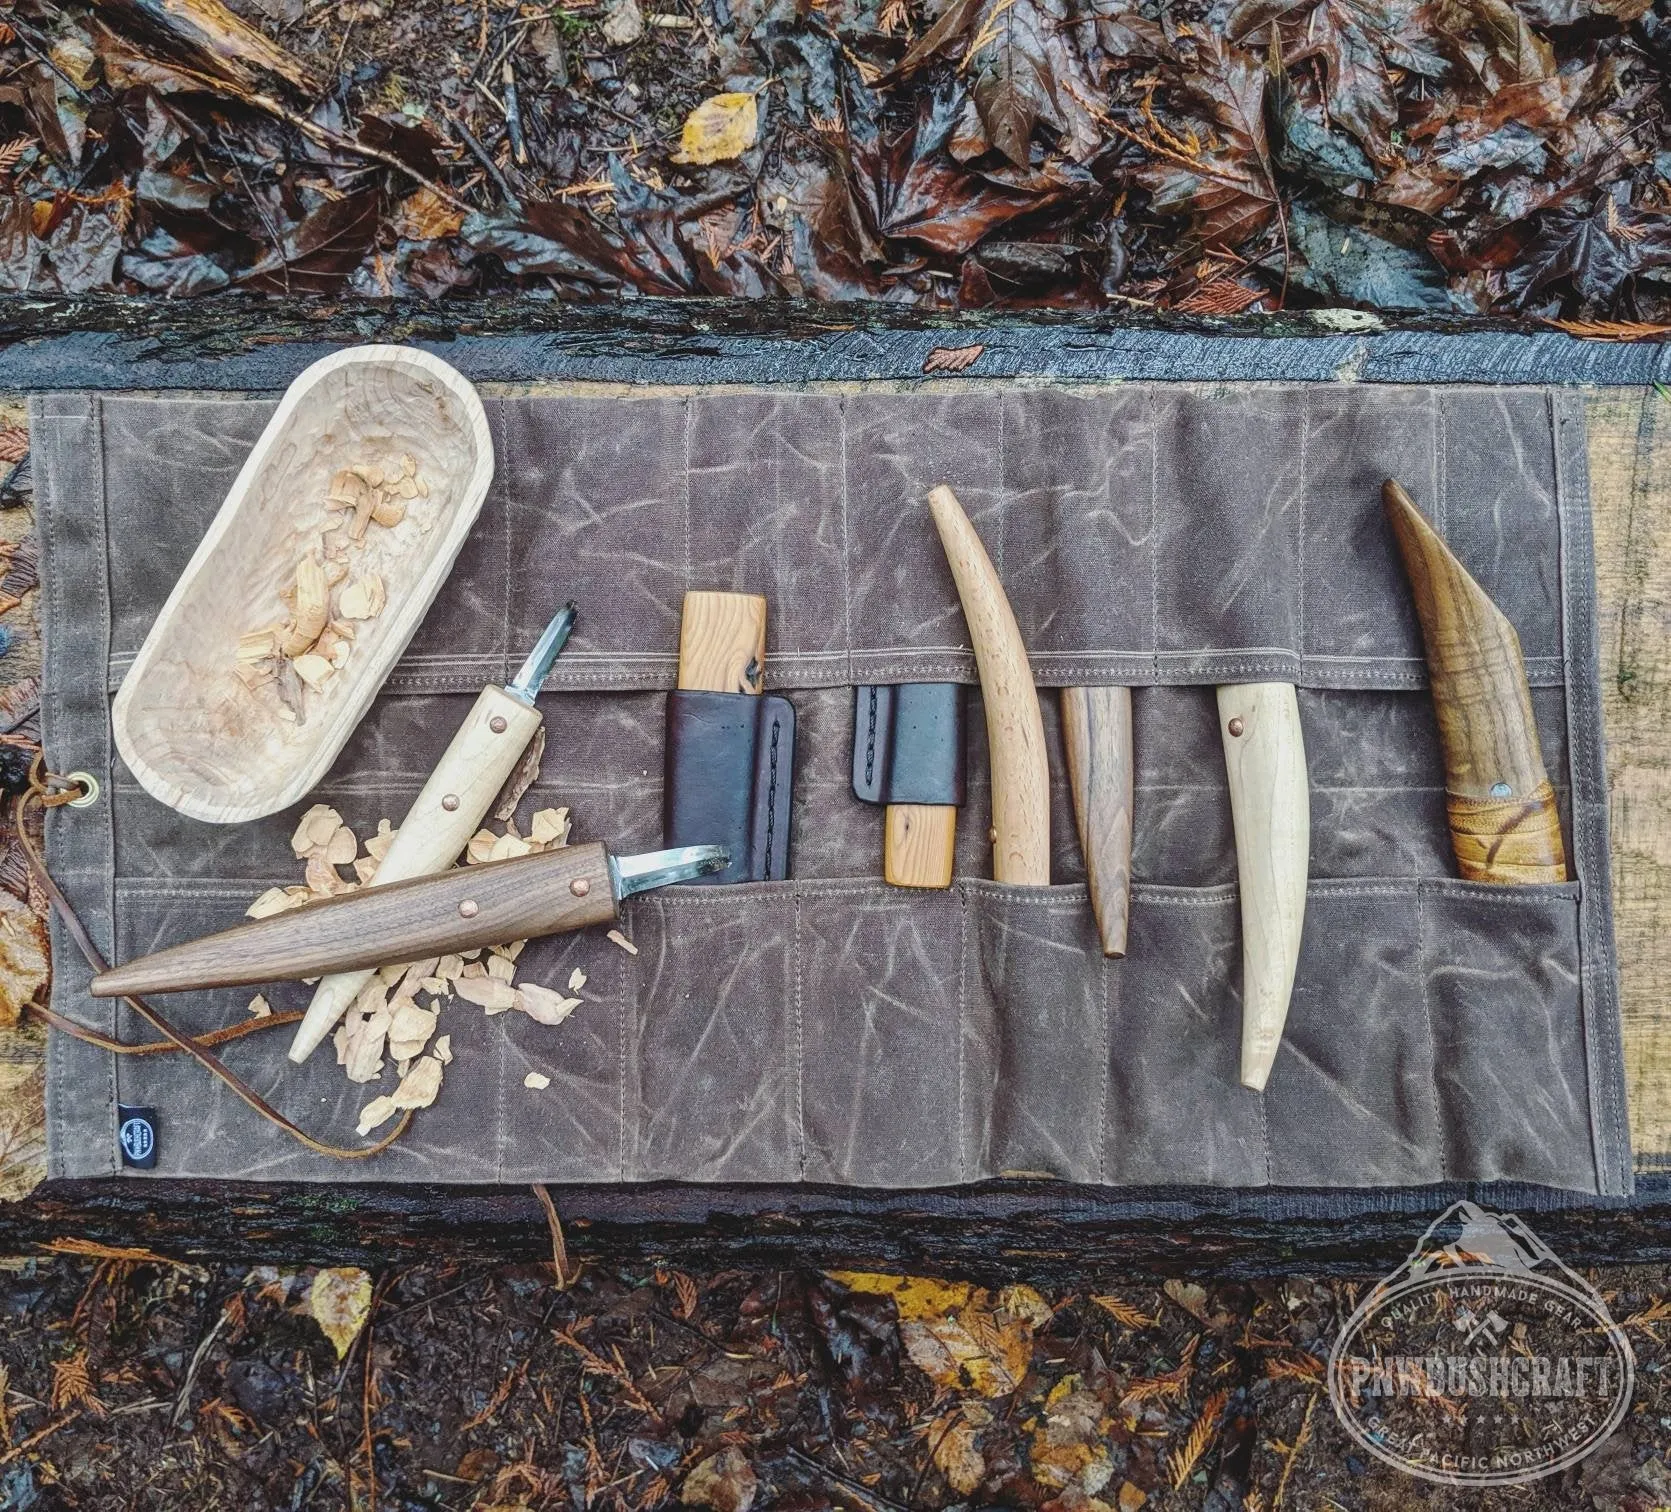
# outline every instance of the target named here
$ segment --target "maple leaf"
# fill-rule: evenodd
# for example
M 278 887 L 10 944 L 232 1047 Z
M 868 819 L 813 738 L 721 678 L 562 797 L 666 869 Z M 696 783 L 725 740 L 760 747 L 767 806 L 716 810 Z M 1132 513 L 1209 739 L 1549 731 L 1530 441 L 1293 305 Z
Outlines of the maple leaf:
M 1564 279 L 1583 300 L 1609 307 L 1639 272 L 1671 265 L 1671 216 L 1638 213 L 1628 202 L 1629 184 L 1618 184 L 1591 212 L 1566 206 L 1547 213 L 1518 264 L 1506 275 L 1506 289 L 1518 308 L 1525 308 L 1535 296 Z
M 1151 207 L 1159 214 L 1186 214 L 1193 223 L 1196 240 L 1208 249 L 1233 249 L 1268 227 L 1277 208 L 1263 108 L 1267 71 L 1247 54 L 1210 36 L 1202 38 L 1197 69 L 1180 92 L 1186 102 L 1201 106 L 1219 129 L 1212 141 L 1204 144 L 1194 133 L 1171 133 L 1154 120 L 1151 132 L 1128 131 L 1128 135 L 1156 156 L 1133 172 L 1137 181 L 1151 191 Z

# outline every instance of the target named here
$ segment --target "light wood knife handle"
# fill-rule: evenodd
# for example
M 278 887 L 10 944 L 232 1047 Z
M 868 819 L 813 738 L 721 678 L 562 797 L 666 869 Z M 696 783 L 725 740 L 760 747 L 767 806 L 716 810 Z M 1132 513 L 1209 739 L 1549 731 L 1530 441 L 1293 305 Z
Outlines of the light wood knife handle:
M 957 808 L 951 805 L 897 804 L 886 807 L 884 835 L 884 879 L 888 884 L 900 887 L 944 889 L 950 887 L 953 875 Z
M 331 898 L 167 949 L 95 976 L 90 989 L 95 997 L 174 991 L 285 980 L 473 949 L 485 945 L 581 928 L 612 920 L 617 914 L 607 855 L 602 844 L 591 843 L 524 857 L 463 868 Z
M 1030 886 L 1049 885 L 1049 776 L 1040 706 L 1018 625 L 987 552 L 951 488 L 941 485 L 930 491 L 928 502 L 959 593 L 978 667 L 987 728 L 991 771 L 993 872 L 996 881 Z
M 403 818 L 397 833 L 368 887 L 378 887 L 444 870 L 454 862 L 474 834 L 543 720 L 539 712 L 495 686 L 485 687 L 425 785 Z M 289 1048 L 289 1060 L 301 1065 L 326 1037 L 375 972 L 372 968 L 326 976 L 319 984 Z
M 683 600 L 677 686 L 683 690 L 730 692 L 758 694 L 763 690 L 767 612 L 767 600 L 762 596 L 729 592 L 688 591 Z
M 1134 775 L 1131 690 L 1127 687 L 1064 687 L 1061 692 L 1064 743 L 1071 794 L 1086 867 L 1091 900 L 1104 955 L 1116 959 L 1126 954 L 1130 890 Z
M 1238 868 L 1243 952 L 1242 1085 L 1258 1091 L 1264 1088 L 1275 1059 L 1289 1007 L 1304 921 L 1309 851 L 1309 788 L 1295 686 L 1286 682 L 1220 686 L 1216 699 L 1226 760 Z

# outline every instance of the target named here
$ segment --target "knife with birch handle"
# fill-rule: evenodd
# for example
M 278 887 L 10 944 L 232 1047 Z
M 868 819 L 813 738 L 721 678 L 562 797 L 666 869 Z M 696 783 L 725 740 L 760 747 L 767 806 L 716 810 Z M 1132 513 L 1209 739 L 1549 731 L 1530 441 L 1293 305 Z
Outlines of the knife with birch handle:
M 452 865 L 483 821 L 491 805 L 543 721 L 534 699 L 576 622 L 576 607 L 570 602 L 550 621 L 514 679 L 504 687 L 486 686 L 400 824 L 398 831 L 367 887 L 376 888 L 439 872 Z M 288 1052 L 291 1062 L 302 1065 L 329 1033 L 375 972 L 375 967 L 331 974 L 320 981 Z

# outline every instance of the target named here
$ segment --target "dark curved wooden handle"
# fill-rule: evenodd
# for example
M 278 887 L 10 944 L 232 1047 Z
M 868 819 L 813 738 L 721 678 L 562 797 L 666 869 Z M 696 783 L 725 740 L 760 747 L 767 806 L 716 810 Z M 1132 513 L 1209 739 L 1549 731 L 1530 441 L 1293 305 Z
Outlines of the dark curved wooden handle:
M 1461 875 L 1468 880 L 1511 883 L 1561 882 L 1568 878 L 1557 806 L 1542 758 L 1520 644 L 1515 629 L 1449 549 L 1399 483 L 1388 479 L 1383 486 L 1383 505 L 1404 562 L 1422 632 L 1446 772 L 1447 805 L 1453 848 Z
M 605 847 L 594 843 L 455 870 L 326 900 L 154 953 L 94 977 L 90 990 L 95 997 L 156 993 L 304 978 L 385 963 L 408 961 L 579 928 L 614 919 L 616 910 Z

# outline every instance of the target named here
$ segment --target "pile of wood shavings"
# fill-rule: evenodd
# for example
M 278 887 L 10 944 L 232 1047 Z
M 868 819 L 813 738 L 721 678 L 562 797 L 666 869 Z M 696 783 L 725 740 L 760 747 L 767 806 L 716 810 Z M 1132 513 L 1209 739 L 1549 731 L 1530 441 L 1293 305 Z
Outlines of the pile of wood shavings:
M 405 520 L 409 501 L 430 495 L 412 456 L 404 454 L 399 463 L 384 467 L 358 463 L 336 473 L 325 503 L 326 514 L 335 517 L 298 564 L 293 583 L 279 594 L 290 617 L 239 637 L 235 672 L 251 691 L 272 685 L 281 702 L 279 716 L 293 723 L 304 721 L 303 688 L 321 690 L 346 664 L 355 644 L 358 624 L 377 618 L 386 605 L 386 587 L 377 572 L 355 573 L 352 559 L 364 546 L 371 524 L 391 529 Z
M 516 963 L 527 942 L 517 941 L 380 968 L 346 1013 L 334 1036 L 338 1062 L 351 1082 L 366 1084 L 380 1079 L 388 1056 L 401 1080 L 392 1093 L 376 1097 L 360 1111 L 359 1133 L 366 1135 L 402 1109 L 429 1107 L 439 1093 L 444 1067 L 453 1060 L 449 1034 L 435 1035 L 442 1008 L 458 999 L 480 1006 L 488 1017 L 516 1010 L 545 1026 L 560 1026 L 579 1005 L 587 974 L 578 966 L 569 974 L 566 994 L 533 982 L 516 982 Z M 260 919 L 328 897 L 352 892 L 372 881 L 397 832 L 385 818 L 363 844 L 332 806 L 317 803 L 303 815 L 291 839 L 293 853 L 305 863 L 305 884 L 268 888 L 245 912 Z M 572 824 L 566 807 L 536 811 L 524 836 L 512 817 L 501 834 L 483 827 L 467 843 L 465 866 L 525 856 L 567 846 Z M 256 1017 L 271 1012 L 265 997 L 256 997 L 249 1006 Z M 637 949 L 617 930 L 608 938 L 631 954 Z M 342 867 L 353 869 L 353 881 L 342 876 Z

